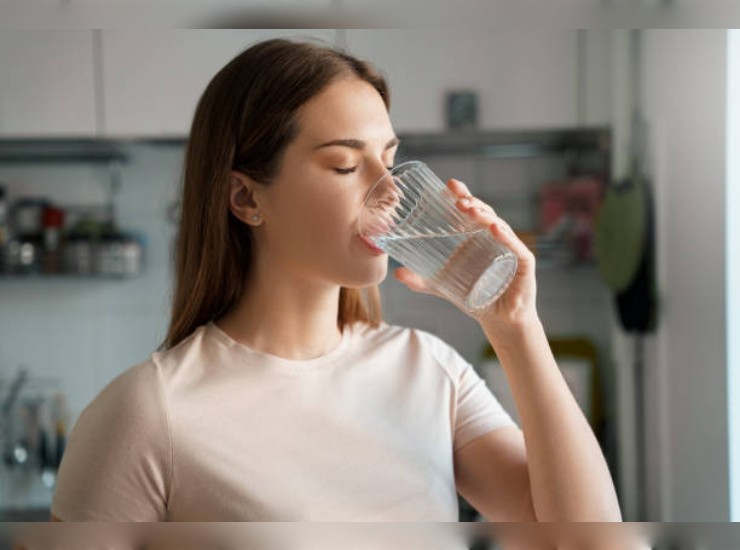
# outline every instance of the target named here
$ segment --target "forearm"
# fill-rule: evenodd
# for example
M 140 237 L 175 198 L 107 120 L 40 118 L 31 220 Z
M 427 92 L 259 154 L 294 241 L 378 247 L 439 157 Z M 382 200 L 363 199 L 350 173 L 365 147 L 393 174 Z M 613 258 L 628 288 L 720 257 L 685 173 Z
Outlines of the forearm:
M 606 462 L 592 430 L 569 389 L 552 354 L 542 324 L 537 320 L 507 331 L 505 335 L 484 329 L 500 360 L 516 403 L 525 440 L 533 506 L 539 521 L 621 521 L 621 515 L 613 483 Z

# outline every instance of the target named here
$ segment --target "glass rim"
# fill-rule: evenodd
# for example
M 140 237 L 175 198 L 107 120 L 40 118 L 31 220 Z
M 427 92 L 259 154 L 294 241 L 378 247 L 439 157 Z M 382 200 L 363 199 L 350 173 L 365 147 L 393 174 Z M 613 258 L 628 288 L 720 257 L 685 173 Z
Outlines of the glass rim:
M 389 170 L 386 170 L 384 174 L 373 183 L 365 194 L 362 203 L 363 209 L 371 195 L 380 182 L 390 175 L 392 178 L 402 171 L 408 169 L 413 166 L 423 166 L 428 168 L 428 165 L 423 161 L 416 159 L 410 159 L 402 162 L 394 166 Z
M 412 165 L 422 165 L 426 166 L 426 163 L 418 159 L 410 159 L 412 160 L 407 160 L 400 163 L 392 167 L 388 172 L 394 174 L 402 168 L 405 168 Z

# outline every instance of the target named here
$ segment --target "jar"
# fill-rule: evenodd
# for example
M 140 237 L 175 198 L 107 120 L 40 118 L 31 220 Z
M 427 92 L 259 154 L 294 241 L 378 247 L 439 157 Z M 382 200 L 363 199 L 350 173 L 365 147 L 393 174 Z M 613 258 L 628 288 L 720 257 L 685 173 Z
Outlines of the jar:
M 64 271 L 70 274 L 79 275 L 89 275 L 93 273 L 93 254 L 91 241 L 87 239 L 77 238 L 71 238 L 65 243 L 63 257 Z
M 96 274 L 107 276 L 125 277 L 137 275 L 141 272 L 143 264 L 143 247 L 137 239 L 131 236 L 118 234 L 105 237 L 96 245 L 94 250 L 93 269 Z
M 121 264 L 122 270 L 122 275 L 127 276 L 131 276 L 138 275 L 143 270 L 144 256 L 144 249 L 142 243 L 134 237 L 125 237 L 121 243 L 121 252 L 122 260 Z
M 24 275 L 34 273 L 38 271 L 39 249 L 38 242 L 31 240 L 22 239 L 24 240 L 10 240 L 3 249 L 3 268 L 5 273 L 16 275 Z
M 12 209 L 12 226 L 13 231 L 19 238 L 28 237 L 39 237 L 42 233 L 42 218 L 43 210 L 49 205 L 47 200 L 39 198 L 20 198 L 14 205 Z

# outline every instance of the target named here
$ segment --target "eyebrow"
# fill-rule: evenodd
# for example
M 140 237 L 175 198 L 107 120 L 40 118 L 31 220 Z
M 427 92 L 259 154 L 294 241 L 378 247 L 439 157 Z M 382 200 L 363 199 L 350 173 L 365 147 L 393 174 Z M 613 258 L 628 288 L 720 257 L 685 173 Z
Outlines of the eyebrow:
M 334 146 L 343 146 L 358 150 L 362 150 L 366 147 L 366 142 L 354 139 L 341 139 L 335 140 L 314 147 L 314 151 L 325 147 Z M 401 140 L 397 137 L 393 137 L 386 145 L 384 150 L 387 150 L 399 144 Z

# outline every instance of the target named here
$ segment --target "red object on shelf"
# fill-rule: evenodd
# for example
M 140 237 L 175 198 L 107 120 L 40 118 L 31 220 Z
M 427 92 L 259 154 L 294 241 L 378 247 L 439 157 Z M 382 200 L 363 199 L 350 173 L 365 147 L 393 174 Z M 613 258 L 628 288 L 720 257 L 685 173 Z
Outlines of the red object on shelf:
M 595 177 L 583 176 L 569 180 L 549 182 L 543 185 L 540 191 L 540 231 L 546 235 L 559 225 L 566 217 L 570 218 L 571 227 L 569 236 L 571 240 L 575 259 L 588 261 L 593 259 L 593 244 L 595 219 L 604 197 L 605 187 L 603 180 Z
M 43 211 L 42 218 L 42 224 L 43 228 L 62 228 L 64 223 L 64 211 L 59 208 L 51 206 L 46 206 Z

